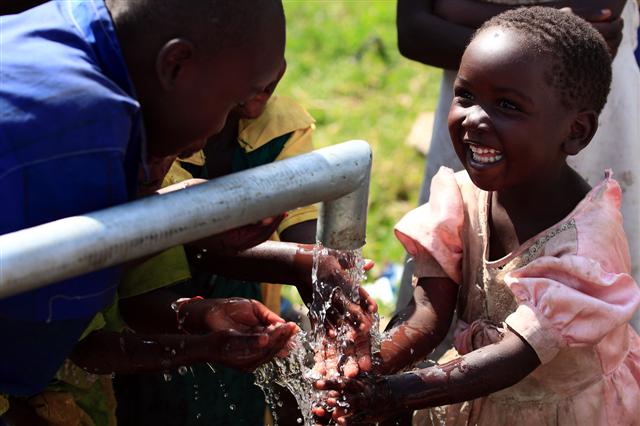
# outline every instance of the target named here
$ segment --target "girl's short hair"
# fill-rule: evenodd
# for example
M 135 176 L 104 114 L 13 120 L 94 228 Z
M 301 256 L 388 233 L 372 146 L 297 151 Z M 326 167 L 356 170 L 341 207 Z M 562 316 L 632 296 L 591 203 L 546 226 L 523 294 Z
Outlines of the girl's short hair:
M 600 113 L 606 102 L 611 82 L 611 57 L 604 39 L 587 21 L 571 13 L 564 12 L 554 8 L 536 6 L 513 9 L 493 17 L 482 25 L 473 37 L 487 28 L 498 27 L 522 32 L 525 45 L 541 56 L 550 58 L 552 66 L 545 77 L 550 86 L 558 90 L 562 101 L 566 106 L 581 109 L 592 109 Z

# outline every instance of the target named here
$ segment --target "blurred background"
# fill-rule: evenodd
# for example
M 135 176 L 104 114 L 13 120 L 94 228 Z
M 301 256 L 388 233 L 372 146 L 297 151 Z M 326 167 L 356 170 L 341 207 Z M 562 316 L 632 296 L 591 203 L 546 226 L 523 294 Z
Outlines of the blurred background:
M 284 0 L 287 23 L 287 71 L 275 94 L 294 98 L 317 120 L 313 143 L 318 148 L 352 139 L 364 139 L 371 144 L 373 151 L 373 166 L 367 229 L 367 243 L 363 250 L 364 256 L 375 261 L 377 266 L 368 274 L 366 287 L 379 302 L 381 315 L 388 319 L 395 307 L 395 294 L 404 261 L 404 250 L 393 234 L 393 225 L 408 211 L 416 205 L 424 168 L 424 156 L 431 136 L 431 124 L 438 94 L 441 71 L 403 58 L 398 52 L 395 25 L 396 0 Z M 297 308 L 301 304 L 296 292 L 290 288 L 282 292 Z

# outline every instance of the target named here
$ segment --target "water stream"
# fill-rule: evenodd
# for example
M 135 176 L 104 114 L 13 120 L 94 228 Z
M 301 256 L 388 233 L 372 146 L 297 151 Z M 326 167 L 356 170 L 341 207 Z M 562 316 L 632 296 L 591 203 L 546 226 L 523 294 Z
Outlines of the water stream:
M 313 326 L 310 332 L 299 332 L 294 339 L 294 346 L 286 358 L 276 358 L 255 370 L 256 384 L 262 388 L 274 415 L 274 423 L 279 423 L 275 411 L 283 404 L 278 393 L 271 384 L 277 384 L 289 390 L 296 399 L 303 417 L 297 419 L 297 423 L 311 426 L 315 424 L 311 411 L 312 407 L 325 398 L 322 391 L 315 390 L 313 383 L 322 377 L 317 364 L 318 354 L 335 352 L 335 361 L 332 365 L 338 368 L 329 368 L 324 377 L 339 375 L 341 365 L 347 357 L 345 350 L 352 342 L 352 330 L 347 324 L 349 320 L 348 314 L 343 316 L 344 322 L 337 328 L 335 337 L 327 338 L 326 320 L 328 316 L 335 318 L 337 313 L 333 302 L 340 291 L 348 300 L 359 304 L 359 287 L 364 277 L 363 264 L 361 250 L 331 252 L 317 245 L 314 251 L 314 265 L 312 274 L 313 288 L 313 301 L 310 307 L 309 316 Z M 371 353 L 379 352 L 381 337 L 378 324 L 379 318 L 375 313 L 371 331 Z M 343 279 L 335 279 L 335 275 L 325 273 L 328 265 L 335 265 L 335 259 L 339 260 Z

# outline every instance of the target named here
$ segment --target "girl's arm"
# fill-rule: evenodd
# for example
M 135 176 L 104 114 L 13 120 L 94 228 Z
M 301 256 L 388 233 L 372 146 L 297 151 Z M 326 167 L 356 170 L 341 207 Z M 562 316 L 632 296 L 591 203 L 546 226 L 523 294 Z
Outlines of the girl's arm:
M 508 331 L 500 342 L 478 349 L 448 363 L 398 375 L 334 381 L 318 382 L 317 387 L 321 389 L 333 389 L 327 404 L 334 407 L 333 417 L 342 425 L 354 422 L 381 420 L 399 411 L 410 409 L 419 409 L 471 400 L 495 392 L 513 385 L 531 373 L 540 363 L 535 351 L 515 333 Z M 345 401 L 350 405 L 347 413 L 341 406 Z M 338 391 L 343 395 L 341 399 Z
M 415 289 L 411 303 L 391 320 L 390 338 L 383 341 L 381 347 L 382 364 L 378 370 L 379 373 L 387 374 L 395 372 L 402 368 L 422 360 L 444 339 L 449 329 L 455 307 L 459 286 L 448 278 L 420 278 Z

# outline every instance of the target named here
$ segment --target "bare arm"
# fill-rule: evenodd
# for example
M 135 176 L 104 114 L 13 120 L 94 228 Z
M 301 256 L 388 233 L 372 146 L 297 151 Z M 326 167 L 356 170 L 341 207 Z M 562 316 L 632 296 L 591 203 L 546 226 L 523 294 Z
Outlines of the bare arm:
M 311 285 L 311 273 L 313 261 L 313 245 L 268 241 L 235 255 L 222 255 L 210 252 L 203 253 L 199 259 L 192 255 L 188 256 L 200 266 L 222 276 L 248 281 L 255 281 L 295 285 L 305 302 L 310 302 L 312 294 Z
M 379 372 L 386 374 L 394 372 L 423 359 L 446 337 L 454 312 L 458 290 L 458 285 L 447 278 L 421 278 L 415 288 L 412 302 L 392 319 L 391 338 L 382 342 L 381 349 L 381 355 L 383 362 Z
M 327 404 L 334 406 L 333 416 L 341 425 L 367 421 L 381 420 L 397 412 L 409 409 L 418 409 L 471 400 L 514 385 L 533 371 L 540 363 L 535 351 L 517 335 L 509 331 L 500 342 L 479 349 L 445 364 L 411 372 L 391 376 L 375 377 L 320 383 L 318 387 L 322 389 L 332 389 L 334 398 L 329 400 Z M 349 406 L 348 412 L 338 405 L 338 391 L 342 393 Z
M 74 363 L 90 372 L 98 374 L 125 373 L 123 374 L 136 373 L 157 372 L 199 362 L 214 361 L 213 359 L 206 359 L 202 345 L 204 338 L 200 336 L 172 334 L 162 335 L 146 335 L 134 333 L 121 333 L 105 331 L 95 331 L 78 343 L 70 357 Z M 96 348 L 100 348 L 100 356 L 96 356 Z
M 311 301 L 311 271 L 313 259 L 313 246 L 269 241 L 234 255 L 217 254 L 208 250 L 199 257 L 195 255 L 201 251 L 185 247 L 192 261 L 200 267 L 209 269 L 214 273 L 242 280 L 281 283 L 296 285 L 304 300 Z M 180 296 L 166 287 L 140 295 L 120 300 L 120 310 L 126 323 L 137 332 L 150 334 L 163 333 L 179 333 L 175 311 L 170 307 Z M 205 300 L 186 304 L 181 311 L 186 314 L 189 330 L 201 330 L 206 326 L 201 320 L 209 302 Z
M 407 58 L 429 65 L 446 69 L 457 70 L 465 47 L 473 33 L 473 29 L 447 20 L 435 14 L 433 9 L 435 1 L 430 0 L 398 0 L 396 21 L 398 38 L 398 45 L 400 53 Z
M 214 362 L 244 370 L 252 370 L 258 365 L 269 360 L 279 352 L 286 351 L 286 345 L 289 339 L 298 329 L 293 323 L 287 323 L 259 302 L 245 299 L 233 298 L 229 299 L 206 300 L 199 304 L 193 303 L 200 312 L 196 323 L 185 316 L 183 333 L 146 335 L 133 333 L 120 333 L 104 331 L 94 332 L 78 343 L 71 357 L 76 364 L 91 372 L 104 373 L 118 372 L 125 373 L 160 371 L 184 365 L 206 362 Z M 189 328 L 194 324 L 201 324 L 201 329 Z M 197 311 L 191 311 L 194 316 Z
M 429 65 L 446 69 L 457 70 L 464 50 L 474 31 L 488 19 L 510 8 L 509 6 L 484 3 L 473 0 L 398 0 L 397 13 L 397 26 L 399 50 L 404 57 Z M 622 23 L 619 18 L 626 0 L 558 0 L 544 5 L 557 8 L 568 7 L 572 8 L 573 12 L 589 21 L 603 36 L 614 55 L 621 40 Z M 609 15 L 601 12 L 605 9 L 610 9 Z
M 389 377 L 389 385 L 399 407 L 416 409 L 466 401 L 481 397 L 516 384 L 539 366 L 540 362 L 534 350 L 515 333 L 508 331 L 500 342 L 473 351 L 446 364 Z

